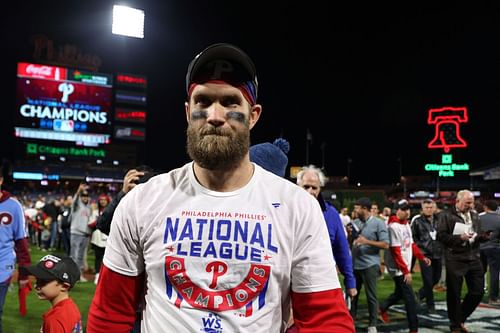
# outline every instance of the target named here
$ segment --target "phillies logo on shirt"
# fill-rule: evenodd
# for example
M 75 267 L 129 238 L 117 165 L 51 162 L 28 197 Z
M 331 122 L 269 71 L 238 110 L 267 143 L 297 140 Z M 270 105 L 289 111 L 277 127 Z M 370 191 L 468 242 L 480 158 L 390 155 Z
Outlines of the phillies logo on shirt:
M 10 225 L 12 223 L 13 219 L 12 215 L 10 213 L 6 212 L 0 212 L 0 224 L 3 225 Z
M 241 316 L 251 316 L 255 304 L 260 309 L 265 305 L 266 293 L 271 271 L 271 263 L 278 250 L 273 241 L 273 224 L 263 222 L 266 218 L 264 215 L 183 211 L 180 218 L 168 217 L 165 221 L 164 242 L 167 254 L 165 258 L 166 293 L 169 298 L 174 300 L 176 306 L 180 307 L 183 300 L 193 307 L 216 312 L 232 310 L 239 311 Z

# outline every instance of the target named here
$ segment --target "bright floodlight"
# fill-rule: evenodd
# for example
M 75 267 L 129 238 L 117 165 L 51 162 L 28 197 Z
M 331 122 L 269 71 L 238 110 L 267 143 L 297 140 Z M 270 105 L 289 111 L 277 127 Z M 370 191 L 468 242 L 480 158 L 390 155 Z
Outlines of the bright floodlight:
M 144 21 L 145 15 L 143 10 L 132 8 L 126 6 L 114 5 L 113 8 L 113 14 L 112 33 L 114 34 L 127 36 L 132 37 L 140 38 L 144 38 Z

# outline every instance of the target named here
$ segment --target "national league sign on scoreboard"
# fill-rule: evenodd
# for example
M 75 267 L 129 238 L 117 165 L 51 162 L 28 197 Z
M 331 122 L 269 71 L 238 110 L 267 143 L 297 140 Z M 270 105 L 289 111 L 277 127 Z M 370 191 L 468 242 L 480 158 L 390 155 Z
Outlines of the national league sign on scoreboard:
M 18 63 L 15 127 L 15 136 L 22 138 L 41 140 L 67 141 L 86 146 L 97 146 L 110 143 L 113 129 L 112 124 L 113 119 L 112 112 L 113 105 L 112 76 L 107 74 L 88 72 L 61 67 L 28 63 Z

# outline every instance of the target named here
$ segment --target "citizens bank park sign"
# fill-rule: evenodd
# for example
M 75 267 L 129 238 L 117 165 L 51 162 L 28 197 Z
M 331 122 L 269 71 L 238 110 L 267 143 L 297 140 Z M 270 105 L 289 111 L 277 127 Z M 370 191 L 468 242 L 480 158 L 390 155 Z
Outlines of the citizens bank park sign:
M 96 146 L 110 143 L 112 132 L 113 84 L 111 75 L 99 73 L 86 72 L 75 69 L 37 64 L 27 63 L 18 63 L 17 78 L 17 111 L 15 119 L 15 133 L 17 137 L 33 139 L 63 141 L 67 141 L 86 146 Z
M 434 137 L 427 145 L 429 149 L 443 149 L 445 154 L 441 154 L 441 163 L 427 163 L 425 166 L 425 171 L 437 173 L 438 177 L 454 177 L 456 171 L 469 171 L 470 168 L 468 163 L 455 163 L 453 160 L 453 155 L 450 153 L 452 149 L 462 149 L 467 147 L 467 143 L 462 137 L 460 133 L 460 125 L 468 123 L 468 113 L 466 107 L 445 107 L 437 109 L 429 109 L 427 124 L 434 126 Z

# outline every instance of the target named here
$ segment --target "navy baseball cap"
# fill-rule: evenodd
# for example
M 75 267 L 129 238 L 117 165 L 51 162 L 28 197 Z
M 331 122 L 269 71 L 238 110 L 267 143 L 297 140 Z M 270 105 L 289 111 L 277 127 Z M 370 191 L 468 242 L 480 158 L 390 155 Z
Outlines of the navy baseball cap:
M 227 43 L 218 43 L 209 46 L 199 53 L 189 64 L 186 76 L 186 89 L 187 93 L 194 82 L 200 84 L 212 80 L 219 80 L 227 82 L 233 85 L 247 84 L 255 102 L 257 99 L 258 82 L 255 65 L 249 56 L 242 50 L 238 47 Z
M 80 278 L 80 271 L 76 263 L 69 257 L 60 257 L 53 254 L 43 256 L 36 265 L 22 268 L 30 275 L 32 275 L 39 279 L 46 280 L 58 280 L 64 283 L 68 283 L 72 288 Z

